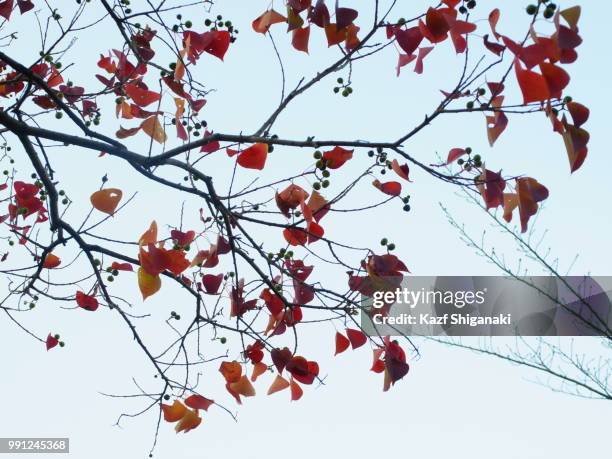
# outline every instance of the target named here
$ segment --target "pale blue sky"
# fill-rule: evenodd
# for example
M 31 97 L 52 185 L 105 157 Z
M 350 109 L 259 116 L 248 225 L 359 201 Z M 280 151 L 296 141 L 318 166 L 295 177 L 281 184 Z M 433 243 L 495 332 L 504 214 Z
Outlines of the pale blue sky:
M 326 386 L 308 388 L 302 401 L 290 404 L 286 393 L 264 396 L 270 377 L 257 384 L 259 395 L 238 408 L 238 424 L 218 408 L 204 415 L 203 426 L 188 435 L 175 436 L 171 425 L 162 423 L 156 457 L 164 459 L 227 458 L 259 459 L 329 457 L 437 457 L 515 459 L 599 457 L 609 449 L 606 443 L 612 411 L 609 403 L 578 399 L 552 392 L 530 381 L 536 375 L 501 362 L 421 341 L 421 359 L 411 362 L 411 374 L 388 393 L 382 394 L 382 376 L 368 372 L 371 356 L 367 349 L 332 358 L 333 326 L 303 328 L 300 346 L 321 364 Z M 112 426 L 120 413 L 143 408 L 138 401 L 110 399 L 98 393 L 135 393 L 132 376 L 151 390 L 156 389 L 150 367 L 112 311 L 101 310 L 93 316 L 74 310 L 59 311 L 52 303 L 41 301 L 37 315 L 27 320 L 36 330 L 60 329 L 69 344 L 63 351 L 48 353 L 5 320 L 0 321 L 3 402 L 0 436 L 70 436 L 73 458 L 146 457 L 157 418 L 153 413 L 122 423 L 122 429 Z M 580 61 L 571 66 L 572 81 L 568 93 L 592 110 L 587 128 L 592 134 L 589 157 L 582 169 L 571 177 L 561 137 L 553 133 L 543 115 L 510 118 L 510 125 L 494 149 L 488 147 L 483 115 L 443 117 L 407 144 L 407 151 L 426 162 L 436 162 L 436 151 L 443 156 L 454 146 L 469 146 L 483 155 L 489 168 L 534 176 L 550 189 L 550 197 L 538 222 L 539 232 L 548 230 L 546 243 L 565 266 L 579 253 L 572 273 L 610 275 L 611 183 L 607 125 L 610 95 L 608 47 L 602 36 L 609 26 L 600 1 L 582 1 Z M 407 67 L 395 78 L 396 51 L 392 48 L 354 66 L 354 96 L 346 99 L 331 94 L 336 75 L 294 102 L 278 122 L 274 131 L 282 137 L 394 139 L 410 129 L 439 101 L 439 90 L 453 86 L 461 60 L 446 42 L 426 59 L 424 76 L 417 76 Z M 376 246 L 382 235 L 393 241 L 412 272 L 419 275 L 498 275 L 498 271 L 463 245 L 438 207 L 440 200 L 477 235 L 489 226 L 487 218 L 454 196 L 454 190 L 415 169 L 410 189 L 413 211 L 403 215 L 395 205 L 364 217 L 335 215 L 325 223 L 329 234 L 345 232 L 355 246 Z M 268 1 L 218 0 L 214 13 L 220 12 L 241 30 L 239 41 L 231 48 L 223 64 L 211 58 L 202 59 L 196 74 L 219 91 L 211 94 L 203 115 L 218 132 L 249 132 L 258 127 L 279 102 L 278 66 L 268 39 L 251 31 L 250 22 L 268 7 Z M 70 213 L 76 219 L 87 211 L 87 199 L 102 174 L 108 171 L 113 186 L 139 193 L 131 210 L 104 234 L 134 240 L 153 218 L 166 224 L 177 224 L 180 202 L 162 188 L 147 183 L 112 158 L 99 159 L 84 151 L 53 149 L 51 156 L 65 188 L 76 202 Z M 337 57 L 337 51 L 325 49 L 321 30 L 313 31 L 310 57 L 292 50 L 281 26 L 273 32 L 284 60 L 289 88 Z M 163 311 L 189 309 L 168 285 L 156 298 L 141 304 L 133 277 L 121 276 L 115 290 L 136 302 L 135 313 L 156 313 L 138 326 L 142 333 L 154 338 L 162 326 Z M 78 40 L 63 62 L 76 62 L 81 85 L 100 87 L 88 74 L 99 53 L 119 44 L 118 38 L 99 26 Z M 269 177 L 281 177 L 287 164 L 310 164 L 312 152 L 276 148 L 266 169 Z M 528 20 L 521 2 L 505 2 L 499 29 L 511 35 L 523 34 Z M 204 369 L 202 392 L 234 408 L 214 364 Z M 399 0 L 394 17 L 410 17 L 430 3 Z M 231 171 L 223 156 L 206 166 L 220 184 Z M 34 56 L 26 41 L 38 39 L 32 33 L 4 52 Z M 516 250 L 509 240 L 491 236 L 491 241 L 512 261 Z M 327 276 L 338 289 L 346 285 L 343 273 L 323 268 L 320 275 Z M 483 19 L 498 2 L 479 0 L 474 17 Z M 355 197 L 360 204 L 379 198 L 376 190 L 365 187 Z M 119 124 L 109 112 L 102 124 L 111 133 Z M 147 146 L 142 136 L 128 141 L 134 150 Z M 188 201 L 193 225 L 200 203 Z M 362 12 L 373 2 L 362 0 L 351 2 Z M 241 179 L 246 184 L 258 175 L 248 170 Z M 275 248 L 280 239 L 261 234 Z M 601 352 L 597 343 L 586 342 L 593 353 Z M 349 163 L 346 174 L 359 169 Z M 0 277 L 0 292 L 7 285 Z

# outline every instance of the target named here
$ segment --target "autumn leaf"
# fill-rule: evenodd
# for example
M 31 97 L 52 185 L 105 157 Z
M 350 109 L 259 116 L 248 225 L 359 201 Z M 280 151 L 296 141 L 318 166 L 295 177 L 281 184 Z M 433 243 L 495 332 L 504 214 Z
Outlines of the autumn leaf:
M 348 150 L 341 147 L 335 146 L 332 150 L 324 152 L 322 158 L 329 169 L 338 169 L 353 157 L 353 150 Z
M 185 414 L 175 426 L 175 430 L 177 433 L 182 432 L 186 433 L 196 428 L 201 424 L 202 420 L 200 416 L 198 415 L 197 410 L 186 410 Z
M 290 387 L 290 384 L 286 379 L 279 375 L 278 374 L 269 388 L 267 394 L 267 395 L 271 395 L 275 393 L 279 392 Z
M 93 296 L 88 295 L 81 291 L 77 291 L 75 298 L 78 306 L 88 311 L 97 311 L 99 304 L 96 298 Z
M 292 33 L 292 45 L 296 50 L 304 52 L 308 54 L 309 52 L 310 25 L 309 27 L 295 29 Z
M 53 269 L 58 267 L 61 263 L 61 259 L 52 253 L 50 253 L 46 255 L 46 256 L 43 263 L 43 268 L 49 269 Z
M 351 343 L 351 341 L 346 337 L 340 333 L 336 331 L 335 340 L 335 354 L 333 355 L 337 355 L 347 350 Z
M 352 349 L 356 349 L 366 344 L 367 342 L 367 337 L 362 331 L 354 329 L 347 328 L 346 333 L 351 345 Z
M 454 148 L 449 151 L 449 152 L 446 163 L 447 165 L 452 163 L 465 154 L 466 154 L 466 150 L 463 148 Z
M 164 129 L 161 125 L 159 121 L 157 116 L 151 116 L 142 122 L 141 126 L 142 130 L 154 140 L 159 143 L 165 143 L 167 139 L 167 136 Z
M 299 384 L 292 379 L 294 378 L 291 378 L 290 385 L 291 397 L 291 401 L 296 401 L 300 400 L 303 395 L 303 391 Z
M 143 233 L 139 240 L 139 245 L 141 246 L 151 244 L 153 244 L 157 242 L 158 233 L 158 229 L 156 221 L 152 221 L 149 228 Z
M 262 170 L 265 165 L 268 153 L 268 145 L 261 143 L 257 143 L 248 148 L 240 153 L 237 158 L 237 163 L 244 168 Z
M 197 394 L 193 394 L 185 399 L 185 404 L 189 407 L 197 410 L 201 409 L 207 411 L 210 406 L 214 404 L 214 400 L 209 399 Z
M 272 9 L 265 12 L 252 22 L 252 26 L 255 32 L 264 34 L 268 32 L 271 25 L 279 23 L 287 22 L 287 18 L 279 13 Z
M 125 93 L 133 100 L 135 104 L 141 107 L 144 107 L 149 105 L 160 100 L 161 97 L 159 93 L 153 92 L 138 86 L 135 84 L 132 83 L 124 85 L 124 89 Z
M 532 178 L 524 177 L 516 180 L 516 193 L 508 193 L 504 194 L 504 211 L 503 218 L 509 223 L 512 219 L 513 212 L 518 206 L 520 215 L 521 229 L 523 233 L 527 231 L 529 219 L 536 214 L 538 207 L 538 203 L 546 199 L 549 193 L 548 189 Z
M 392 196 L 399 196 L 402 191 L 402 187 L 400 183 L 393 181 L 382 183 L 377 179 L 371 184 L 385 194 Z
M 153 295 L 159 291 L 161 287 L 161 280 L 159 274 L 155 275 L 148 274 L 141 266 L 138 270 L 138 280 L 139 288 L 142 294 L 144 300 Z
M 391 167 L 394 172 L 400 177 L 405 180 L 409 182 L 411 181 L 409 178 L 409 172 L 410 174 L 409 168 L 407 164 L 400 165 L 398 161 L 395 158 L 391 163 Z
M 230 362 L 229 361 L 225 361 L 221 363 L 219 370 L 225 379 L 227 383 L 233 383 L 239 381 L 241 377 L 242 373 L 242 367 L 239 362 L 234 361 Z
M 98 210 L 109 215 L 113 215 L 122 198 L 123 194 L 120 189 L 112 188 L 104 189 L 95 192 L 91 195 L 90 200 L 93 207 Z
M 50 333 L 49 333 L 47 337 L 45 343 L 47 352 L 48 351 L 55 347 L 59 344 L 59 339 Z
M 179 401 L 175 400 L 172 405 L 161 404 L 161 408 L 165 421 L 170 422 L 176 422 L 180 420 L 184 416 L 188 409 Z
M 258 379 L 257 378 L 266 372 L 268 368 L 264 363 L 260 362 L 253 364 L 253 369 L 251 377 L 251 381 L 254 382 Z

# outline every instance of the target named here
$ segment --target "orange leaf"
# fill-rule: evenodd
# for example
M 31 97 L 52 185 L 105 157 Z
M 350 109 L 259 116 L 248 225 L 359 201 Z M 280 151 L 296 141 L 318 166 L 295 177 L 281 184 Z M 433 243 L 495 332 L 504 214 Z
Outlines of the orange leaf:
M 242 367 L 239 363 L 235 361 L 231 362 L 225 361 L 221 363 L 219 370 L 224 377 L 227 383 L 234 383 L 239 381 L 242 375 Z
M 120 189 L 112 188 L 104 189 L 95 192 L 91 195 L 90 200 L 93 207 L 101 212 L 105 213 L 109 215 L 113 215 L 122 198 L 123 193 Z
M 289 186 L 279 193 L 277 192 L 275 196 L 276 203 L 280 211 L 288 218 L 290 217 L 289 210 L 295 209 L 310 195 L 301 187 L 291 183 Z
M 255 395 L 256 393 L 254 388 L 247 376 L 243 375 L 237 382 L 229 383 L 229 388 L 234 392 L 238 394 L 246 397 L 250 397 Z
M 347 28 L 339 29 L 335 23 L 332 23 L 325 25 L 325 32 L 327 39 L 328 43 L 328 47 L 339 44 L 346 40 L 347 36 Z
M 303 391 L 299 384 L 292 379 L 294 378 L 291 378 L 290 386 L 291 388 L 291 401 L 295 401 L 299 400 L 302 396 L 303 395 Z
M 267 33 L 271 25 L 284 22 L 287 22 L 287 18 L 279 13 L 272 9 L 265 12 L 252 22 L 252 26 L 255 31 L 263 34 Z
M 194 429 L 200 425 L 202 420 L 197 411 L 195 410 L 187 410 L 184 415 L 174 428 L 177 433 L 182 432 L 186 433 Z
M 159 275 L 152 275 L 148 273 L 141 267 L 138 270 L 138 284 L 144 300 L 153 295 L 159 291 L 161 287 L 161 280 Z
M 166 134 L 157 117 L 154 115 L 144 120 L 141 125 L 142 130 L 154 140 L 159 143 L 164 143 L 167 139 Z
M 53 269 L 57 267 L 61 264 L 61 259 L 55 255 L 51 253 L 50 253 L 46 255 L 46 256 L 43 263 L 43 268 L 49 269 Z
M 139 240 L 139 245 L 144 246 L 142 245 L 154 244 L 157 240 L 157 236 L 158 230 L 156 221 L 153 221 L 150 225 L 149 229 L 143 233 Z
M 164 420 L 168 422 L 176 422 L 180 420 L 184 416 L 188 409 L 179 401 L 175 400 L 172 405 L 161 404 L 161 408 L 164 416 Z
M 272 384 L 268 390 L 267 395 L 270 395 L 283 390 L 291 386 L 290 385 L 290 384 L 286 379 L 279 375 L 278 374 Z
M 253 371 L 251 377 L 251 381 L 255 382 L 259 376 L 260 376 L 266 372 L 268 367 L 267 366 L 267 365 L 261 362 L 256 362 L 253 367 Z
M 238 164 L 244 168 L 262 170 L 264 167 L 266 162 L 268 151 L 268 145 L 261 143 L 257 143 L 248 148 L 249 149 L 244 150 L 238 155 L 237 160 Z

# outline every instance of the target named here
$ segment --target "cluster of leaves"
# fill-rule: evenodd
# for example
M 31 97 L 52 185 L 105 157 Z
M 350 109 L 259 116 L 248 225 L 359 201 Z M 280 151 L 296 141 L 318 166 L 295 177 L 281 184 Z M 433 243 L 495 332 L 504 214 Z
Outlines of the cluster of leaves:
M 102 49 L 93 73 L 98 86 L 90 89 L 74 83 L 62 52 L 43 47 L 35 64 L 23 64 L 8 50 L 0 52 L 0 95 L 5 101 L 0 116 L 7 142 L 18 142 L 20 153 L 35 171 L 30 182 L 7 168 L 0 199 L 7 213 L 0 212 L 0 223 L 10 236 L 18 236 L 18 246 L 36 262 L 25 277 L 19 267 L 3 271 L 21 280 L 10 291 L 16 297 L 42 296 L 57 301 L 56 284 L 40 276 L 68 267 L 55 252 L 61 246 L 74 243 L 90 264 L 89 288 L 71 285 L 72 292 L 60 298 L 93 315 L 108 307 L 125 321 L 164 385 L 154 404 L 167 422 L 176 423 L 176 432 L 187 432 L 201 425 L 201 412 L 218 403 L 199 394 L 192 381 L 179 382 L 167 372 L 195 364 L 188 358 L 188 339 L 206 325 L 220 344 L 228 342 L 218 331 L 238 334 L 241 349 L 218 368 L 228 393 L 239 403 L 256 393 L 253 383 L 267 371 L 275 374 L 268 395 L 288 389 L 293 401 L 302 398 L 304 388 L 320 380 L 319 364 L 298 354 L 298 332 L 308 320 L 334 323 L 336 354 L 371 343 L 373 356 L 372 372 L 384 374 L 383 389 L 387 390 L 409 372 L 407 357 L 399 342 L 386 337 L 366 336 L 355 317 L 361 311 L 360 296 L 397 288 L 410 271 L 385 237 L 382 253 L 351 246 L 346 234 L 332 234 L 323 227 L 325 216 L 347 212 L 339 206 L 363 180 L 385 201 L 350 211 L 361 212 L 393 200 L 408 212 L 410 196 L 403 190 L 412 182 L 409 164 L 440 180 L 480 193 L 487 209 L 501 208 L 508 223 L 517 209 L 523 232 L 550 191 L 534 178 L 522 176 L 507 177 L 486 167 L 484 160 L 469 148 L 451 148 L 445 164 L 431 165 L 406 153 L 404 144 L 444 113 L 482 112 L 491 147 L 508 128 L 510 114 L 540 113 L 547 117 L 564 141 L 573 173 L 586 159 L 589 134 L 583 127 L 590 114 L 587 108 L 563 94 L 571 79 L 563 66 L 577 60 L 579 6 L 560 11 L 543 1 L 528 11 L 532 18 L 526 38 L 517 41 L 499 32 L 500 11 L 496 8 L 487 15 L 490 34 L 481 34 L 483 52 L 497 60 L 468 72 L 470 39 L 478 33 L 479 21 L 470 21 L 475 1 L 445 0 L 411 19 L 390 20 L 375 1 L 374 26 L 363 34 L 358 10 L 338 5 L 330 9 L 324 0 L 287 0 L 285 15 L 269 8 L 251 23 L 254 33 L 268 35 L 280 24 L 287 24 L 293 49 L 309 53 L 311 28 L 322 29 L 329 47 L 338 47 L 341 59 L 287 95 L 261 127 L 251 135 L 216 133 L 200 117 L 210 93 L 193 70 L 203 59 L 224 60 L 236 42 L 237 28 L 218 14 L 215 20 L 185 21 L 172 25 L 165 16 L 177 8 L 103 1 L 98 5 L 80 1 L 71 24 L 60 28 L 60 43 L 87 8 L 102 8 L 124 42 L 122 49 Z M 414 73 L 424 73 L 424 61 L 438 47 L 448 43 L 466 58 L 458 84 L 450 90 L 440 90 L 444 98 L 423 122 L 394 141 L 287 139 L 268 134 L 287 105 L 318 82 L 362 58 L 394 47 L 398 54 L 397 71 L 414 61 Z M 110 221 L 119 224 L 120 211 L 131 202 L 104 177 L 102 187 L 95 192 L 80 190 L 79 196 L 90 195 L 91 210 L 80 226 L 69 222 L 71 201 L 59 187 L 45 143 L 54 141 L 124 160 L 128 169 L 173 191 L 194 197 L 204 204 L 193 223 L 171 225 L 167 233 L 154 220 L 136 241 L 105 240 L 109 245 L 92 244 L 89 230 Z M 115 298 L 113 280 L 122 273 L 132 277 L 144 301 L 158 293 L 166 279 L 195 300 L 190 321 L 169 349 L 179 349 L 171 363 L 153 355 L 128 314 Z M 237 193 L 233 181 L 225 191 L 201 162 L 214 158 L 234 170 L 234 177 L 264 176 L 273 150 L 294 147 L 304 149 L 315 159 L 306 171 L 293 171 L 291 161 L 285 159 L 287 176 L 255 188 L 252 182 Z M 314 277 L 326 260 L 321 254 L 326 248 L 332 264 L 347 272 L 346 290 L 328 287 Z M 41 6 L 32 1 L 0 1 L 0 15 L 10 21 L 16 7 L 22 14 Z M 114 136 L 99 133 L 105 100 L 115 100 Z M 260 227 L 284 245 L 277 252 L 266 250 L 248 226 Z M 523 100 L 507 106 L 510 78 L 514 77 Z M 32 121 L 52 115 L 65 129 L 49 130 Z M 53 331 L 42 341 L 48 350 L 64 344 Z M 164 173 L 171 167 L 186 174 L 182 184 Z M 331 173 L 349 183 L 340 189 L 330 185 Z M 511 61 L 499 76 L 492 73 L 508 54 Z M 542 17 L 551 34 L 536 31 L 536 19 Z M 346 95 L 352 93 L 352 83 L 336 78 Z M 6 145 L 0 161 L 15 163 Z M 158 60 L 170 52 L 173 62 L 165 67 Z M 61 24 L 61 15 L 53 9 L 51 19 Z M 22 312 L 0 305 L 8 315 Z M 382 181 L 388 170 L 396 179 Z M 369 160 L 362 174 L 353 172 Z M 102 219 L 87 227 L 89 217 Z M 381 43 L 373 44 L 372 37 L 381 35 Z M 173 312 L 170 319 L 179 321 L 181 315 Z M 293 336 L 293 349 L 285 344 Z M 135 148 L 126 144 L 132 136 Z

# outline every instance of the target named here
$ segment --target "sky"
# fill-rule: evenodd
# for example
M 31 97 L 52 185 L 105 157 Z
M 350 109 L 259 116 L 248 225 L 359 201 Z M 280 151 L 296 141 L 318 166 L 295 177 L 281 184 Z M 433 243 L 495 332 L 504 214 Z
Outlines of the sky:
M 304 326 L 300 345 L 321 364 L 324 385 L 309 387 L 301 401 L 290 403 L 288 394 L 263 395 L 272 377 L 256 384 L 261 394 L 237 408 L 224 392 L 215 363 L 202 368 L 202 392 L 220 400 L 238 414 L 238 423 L 219 408 L 205 414 L 202 426 L 187 435 L 175 435 L 171 425 L 162 423 L 155 457 L 183 459 L 218 457 L 307 459 L 315 454 L 330 457 L 438 457 L 515 459 L 597 457 L 606 452 L 612 408 L 606 402 L 581 399 L 551 391 L 535 373 L 496 360 L 419 340 L 420 357 L 410 360 L 410 374 L 387 393 L 382 392 L 382 377 L 369 372 L 371 353 L 365 349 L 333 358 L 333 326 Z M 94 316 L 41 301 L 36 315 L 26 321 L 37 329 L 60 328 L 69 343 L 64 350 L 48 353 L 4 318 L 0 321 L 1 387 L 4 393 L 0 437 L 71 437 L 71 458 L 103 459 L 110 456 L 146 458 L 155 432 L 155 412 L 116 422 L 121 413 L 142 410 L 142 401 L 103 395 L 137 393 L 133 380 L 149 388 L 156 387 L 151 368 L 114 314 L 104 309 Z M 600 36 L 607 26 L 599 1 L 584 0 L 582 6 L 580 59 L 571 68 L 572 81 L 567 93 L 591 109 L 589 158 L 579 171 L 571 176 L 563 143 L 543 115 L 511 117 L 509 127 L 493 149 L 488 146 L 482 114 L 444 116 L 405 145 L 408 152 L 429 164 L 455 147 L 471 146 L 491 169 L 534 176 L 550 189 L 550 196 L 538 218 L 536 237 L 545 236 L 541 248 L 557 260 L 563 273 L 609 275 L 611 214 L 607 211 L 612 190 L 608 141 L 609 64 L 605 42 Z M 392 48 L 356 64 L 352 72 L 354 95 L 345 99 L 333 94 L 334 76 L 294 102 L 277 122 L 274 132 L 285 138 L 356 138 L 374 140 L 394 140 L 421 120 L 440 98 L 439 90 L 451 87 L 462 61 L 446 42 L 426 58 L 424 75 L 416 75 L 408 65 L 395 77 L 397 51 Z M 363 215 L 333 216 L 326 225 L 327 232 L 345 232 L 355 246 L 376 245 L 383 235 L 397 244 L 397 253 L 415 275 L 498 275 L 499 271 L 464 245 L 440 208 L 440 203 L 478 239 L 485 230 L 487 243 L 516 267 L 520 257 L 511 241 L 496 232 L 487 216 L 455 195 L 457 190 L 413 169 L 410 186 L 412 212 L 403 214 L 395 205 Z M 249 23 L 269 6 L 267 1 L 218 0 L 214 8 L 241 29 L 240 38 L 222 63 L 209 58 L 197 67 L 197 74 L 213 89 L 204 112 L 208 122 L 217 132 L 252 132 L 275 108 L 280 95 L 278 64 L 269 40 L 251 31 Z M 76 148 L 55 148 L 50 150 L 64 188 L 75 202 L 70 211 L 76 220 L 87 212 L 87 199 L 104 173 L 127 194 L 138 191 L 133 206 L 100 234 L 134 240 L 153 219 L 175 225 L 183 199 L 145 181 L 116 160 L 96 157 Z M 312 39 L 310 56 L 292 50 L 281 25 L 273 33 L 285 66 L 288 89 L 338 57 L 337 50 L 326 50 L 320 31 Z M 138 302 L 134 279 L 122 277 L 114 291 L 135 301 L 134 313 L 154 314 L 138 326 L 149 337 L 168 336 L 157 318 L 167 311 L 190 307 L 169 286 L 147 303 Z M 97 81 L 87 73 L 101 54 L 121 43 L 104 22 L 78 38 L 63 60 L 74 63 L 84 86 Z M 286 175 L 286 164 L 309 165 L 311 152 L 276 148 L 265 171 L 272 176 Z M 522 5 L 511 6 L 504 2 L 499 29 L 515 36 L 523 34 L 528 20 Z M 36 35 L 23 37 L 3 51 L 33 59 L 36 53 L 27 40 L 37 40 Z M 230 175 L 226 157 L 203 164 L 221 185 Z M 399 0 L 393 17 L 411 17 L 430 3 Z M 485 31 L 487 13 L 500 2 L 479 0 L 474 16 Z M 376 190 L 364 187 L 353 198 L 361 205 L 377 198 Z M 591 356 L 605 352 L 598 340 L 578 339 Z M 339 288 L 345 285 L 343 275 L 323 267 L 321 273 Z M 364 15 L 357 20 L 368 23 L 369 0 L 351 2 Z M 101 127 L 112 133 L 119 123 L 109 114 Z M 140 136 L 127 142 L 137 152 L 148 146 Z M 196 223 L 199 203 L 192 200 L 185 203 Z M 258 175 L 246 173 L 239 179 L 246 184 Z M 261 239 L 273 246 L 276 242 L 262 232 Z M 193 21 L 206 15 L 193 9 Z M 528 265 L 531 274 L 542 274 L 537 267 Z M 0 293 L 8 285 L 0 274 Z M 222 350 L 215 348 L 207 357 L 217 357 Z M 344 173 L 359 170 L 349 163 Z

